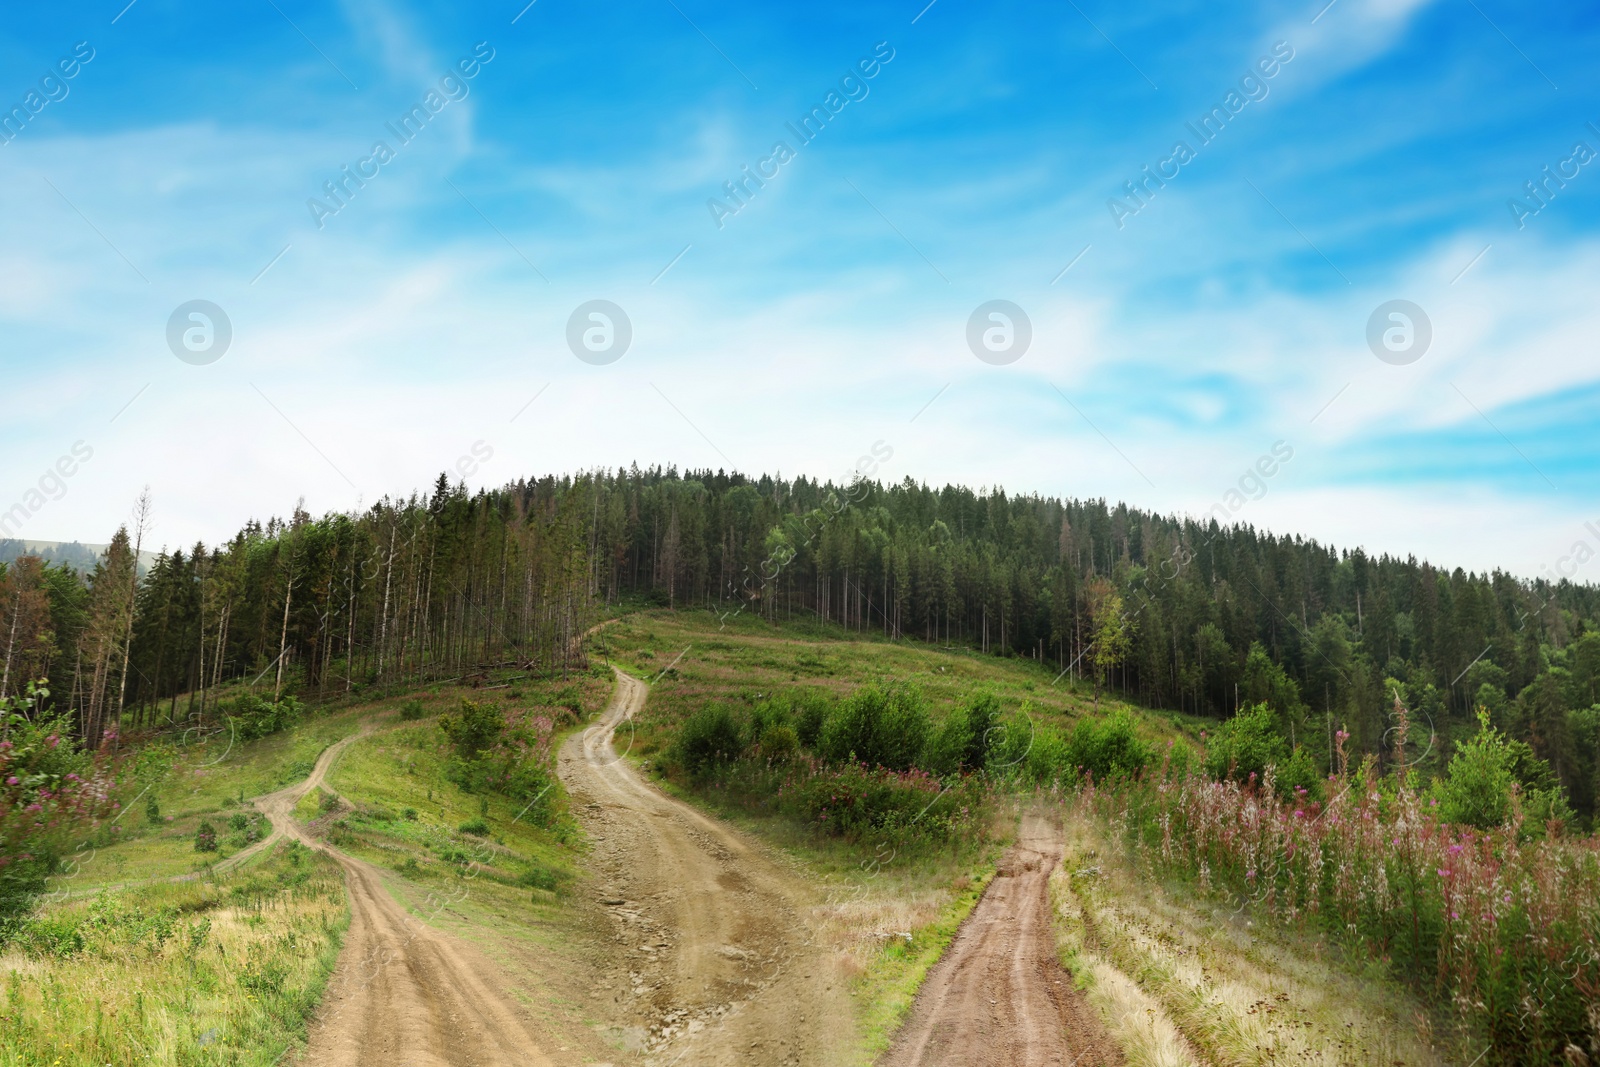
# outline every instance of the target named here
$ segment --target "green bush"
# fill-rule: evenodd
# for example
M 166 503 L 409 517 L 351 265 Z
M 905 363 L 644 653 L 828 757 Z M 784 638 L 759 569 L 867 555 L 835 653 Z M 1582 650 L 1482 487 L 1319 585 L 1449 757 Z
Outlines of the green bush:
M 277 702 L 267 701 L 252 693 L 246 693 L 223 705 L 223 714 L 232 727 L 238 740 L 245 741 L 256 739 L 290 728 L 301 718 L 304 708 L 294 697 L 285 697 Z
M 718 704 L 702 707 L 687 718 L 680 728 L 671 748 L 672 759 L 692 778 L 702 778 L 717 768 L 737 760 L 744 753 L 744 744 L 739 724 L 726 706 Z
M 905 772 L 915 766 L 925 747 L 929 734 L 929 717 L 925 700 L 919 691 L 906 684 L 893 684 L 886 687 L 874 684 L 862 687 L 831 708 L 823 723 L 818 748 L 823 757 L 833 763 L 857 762 L 869 767 L 879 766 Z
M 1047 737 L 1054 732 L 1038 726 L 1030 716 L 1024 713 L 996 723 L 988 731 L 986 768 L 991 775 L 998 777 L 1021 773 L 1042 781 L 1054 777 L 1060 765 L 1059 758 L 1052 762 L 1048 756 L 1037 751 L 1042 734 Z M 1046 738 L 1045 747 L 1052 750 L 1052 742 Z
M 490 828 L 487 822 L 480 816 L 461 823 L 458 827 L 458 832 L 479 836 L 487 836 L 490 832 Z
M 1302 796 L 1311 801 L 1323 801 L 1325 794 L 1323 777 L 1319 768 L 1303 746 L 1296 746 L 1288 760 L 1276 767 L 1276 790 L 1281 797 Z
M 1138 737 L 1134 721 L 1126 710 L 1119 709 L 1111 714 L 1100 719 L 1082 719 L 1075 726 L 1067 743 L 1066 760 L 1078 773 L 1098 782 L 1124 777 L 1137 777 L 1151 760 L 1151 746 Z
M 1440 818 L 1486 831 L 1508 824 L 1520 800 L 1524 817 L 1524 836 L 1540 836 L 1549 820 L 1569 821 L 1573 817 L 1558 780 L 1545 762 L 1537 758 L 1526 743 L 1509 741 L 1491 725 L 1487 709 L 1478 709 L 1479 731 L 1474 737 L 1457 745 L 1444 776 L 1433 783 L 1431 795 L 1437 801 Z
M 476 703 L 463 697 L 459 715 L 443 715 L 439 721 L 439 728 L 460 758 L 464 760 L 479 759 L 495 747 L 505 729 L 505 719 L 502 710 L 485 703 Z
M 976 793 L 970 788 L 943 789 L 938 779 L 921 770 L 898 772 L 882 767 L 867 768 L 856 762 L 830 768 L 817 768 L 790 778 L 775 800 L 779 810 L 820 827 L 826 833 L 852 840 L 874 838 L 906 843 L 914 839 L 947 840 L 957 825 L 970 816 Z
M 759 736 L 757 744 L 761 756 L 772 763 L 779 764 L 788 762 L 799 751 L 799 739 L 793 727 L 785 723 L 768 726 Z
M 405 721 L 416 721 L 422 719 L 425 715 L 425 708 L 421 700 L 413 698 L 404 702 L 399 709 L 400 718 Z
M 1195 755 L 1192 748 L 1185 742 L 1176 739 L 1169 741 L 1163 757 L 1163 774 L 1168 780 L 1180 781 L 1188 777 L 1195 764 Z
M 208 820 L 202 820 L 197 828 L 195 838 L 195 850 L 199 852 L 214 852 L 218 850 L 217 834 L 214 825 Z
M 791 695 L 789 700 L 792 718 L 798 741 L 802 747 L 812 750 L 817 748 L 829 706 L 827 695 L 812 689 Z
M 992 745 L 1006 734 L 1006 728 L 998 725 L 1000 713 L 999 699 L 991 692 L 982 691 L 973 695 L 966 704 L 952 711 L 930 737 L 919 761 L 921 766 L 937 774 L 945 775 L 982 770 L 988 765 Z
M 1278 731 L 1276 714 L 1266 704 L 1257 704 L 1242 708 L 1233 718 L 1222 724 L 1208 740 L 1205 767 L 1207 774 L 1214 779 L 1249 781 L 1253 775 L 1259 783 L 1268 765 L 1285 766 L 1290 754 L 1287 741 Z
M 557 872 L 540 866 L 534 866 L 526 870 L 517 880 L 524 886 L 551 892 L 555 892 L 559 888 L 560 878 Z
M 1013 769 L 1028 781 L 1041 784 L 1059 780 L 1075 782 L 1078 774 L 1072 760 L 1068 736 L 1048 726 L 1039 726 L 1024 718 L 1007 725 L 1002 733 L 1004 760 L 992 768 L 996 774 L 1004 774 Z

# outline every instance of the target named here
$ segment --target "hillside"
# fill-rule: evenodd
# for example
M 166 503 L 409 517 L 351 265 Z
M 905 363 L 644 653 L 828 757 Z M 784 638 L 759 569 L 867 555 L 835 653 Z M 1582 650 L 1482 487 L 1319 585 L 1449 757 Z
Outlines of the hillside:
M 0 564 L 10 563 L 25 555 L 38 557 L 44 562 L 73 569 L 83 573 L 91 572 L 109 548 L 109 544 L 7 539 L 0 539 Z M 155 562 L 160 554 L 146 550 L 140 553 L 141 571 L 147 571 Z
M 574 710 L 589 720 L 611 695 L 606 660 L 651 684 L 635 726 L 619 725 L 615 751 L 650 773 L 695 711 L 718 704 L 750 707 L 778 690 L 810 690 L 840 698 L 889 679 L 921 687 L 936 718 L 946 718 L 977 690 L 998 697 L 1006 729 L 1031 739 L 1124 712 L 1151 743 L 1195 743 L 1202 721 L 1112 701 L 1035 663 L 857 635 L 816 623 L 775 628 L 752 617 L 720 623 L 711 613 L 658 611 L 626 615 L 590 636 L 593 671 L 539 681 L 510 673 L 381 698 L 340 699 L 259 740 L 238 741 L 216 728 L 145 743 L 134 779 L 148 786 L 111 832 L 76 852 L 0 965 L 11 974 L 13 1020 L 23 1026 L 7 1064 L 116 1062 L 137 1042 L 173 1050 L 220 1050 L 244 1063 L 270 1063 L 285 1046 L 335 1047 L 339 1030 L 318 993 L 329 980 L 336 1003 L 355 1004 L 338 952 L 347 919 L 328 887 L 339 868 L 283 836 L 261 851 L 255 799 L 304 781 L 324 752 L 325 777 L 294 806 L 295 833 L 381 873 L 382 890 L 447 939 L 483 979 L 520 990 L 530 1035 L 553 1063 L 642 1061 L 721 1031 L 723 1014 L 649 994 L 656 939 L 615 925 L 611 894 L 636 899 L 644 841 L 608 852 L 625 828 L 581 792 L 573 807 L 553 782 L 531 818 L 523 802 L 463 784 L 438 714 L 459 714 L 463 696 L 546 730 L 540 751 L 551 754 Z M 995 874 L 1020 804 L 1052 810 L 1078 875 L 1051 892 L 1060 956 L 1087 997 L 1084 1020 L 1132 1063 L 1204 1063 L 1192 1049 L 1243 1051 L 1248 1043 L 1291 1041 L 1289 1030 L 1259 1016 L 1259 1005 L 1292 994 L 1297 1020 L 1382 1045 L 1393 1063 L 1438 1063 L 1414 1021 L 1427 1013 L 1375 974 L 1360 975 L 1337 951 L 1292 933 L 1265 939 L 1240 919 L 1156 890 L 1053 790 L 982 800 L 987 816 L 933 849 L 905 837 L 888 852 L 874 837 L 835 836 L 724 794 L 657 778 L 666 788 L 726 818 L 781 859 L 802 902 L 797 916 L 848 998 L 791 1040 L 830 1051 L 826 1063 L 865 1063 L 888 1046 L 922 984 Z M 1202 937 L 1208 945 L 1202 1015 L 1194 1014 L 1195 989 L 1158 976 L 1172 937 Z M 92 1009 L 78 962 L 97 960 L 93 989 L 115 989 L 120 1012 L 140 1020 L 135 1030 L 75 1032 Z M 218 955 L 205 1008 L 195 1004 L 183 961 L 189 948 L 216 942 Z M 660 921 L 661 943 L 687 952 L 692 934 Z M 194 851 L 202 822 L 219 827 L 217 852 Z M 1107 936 L 1114 923 L 1143 923 L 1154 935 Z M 1094 886 L 1119 879 L 1142 887 L 1100 897 Z M 38 996 L 48 986 L 67 994 L 49 1013 Z M 1080 881 L 1085 863 L 1099 871 L 1092 886 Z M 627 947 L 630 963 L 618 968 L 615 945 Z M 270 981 L 274 999 L 249 992 Z
M 50 676 L 52 691 L 98 724 L 109 700 L 145 722 L 181 693 L 203 707 L 208 686 L 265 671 L 321 693 L 404 676 L 447 677 L 516 644 L 547 662 L 606 605 L 627 598 L 784 620 L 815 618 L 849 628 L 1049 662 L 1145 704 L 1222 720 L 1243 706 L 1267 702 L 1279 716 L 1278 729 L 1323 770 L 1334 768 L 1334 733 L 1348 731 L 1348 749 L 1388 765 L 1395 693 L 1436 740 L 1413 753 L 1435 774 L 1486 707 L 1495 726 L 1549 768 L 1583 826 L 1594 819 L 1600 742 L 1600 601 L 1593 587 L 1474 573 L 1210 521 L 1199 523 L 1108 504 L 861 480 L 848 485 L 666 468 L 531 479 L 471 495 L 441 475 L 430 495 L 380 503 L 365 513 L 251 522 L 226 544 L 157 556 L 132 605 L 122 576 L 131 542 L 114 537 L 100 597 L 84 585 L 20 572 L 11 586 L 49 603 L 23 611 L 14 644 L 32 673 Z M 104 640 L 132 619 L 132 642 L 93 646 L 85 628 L 98 625 Z M 49 631 L 49 651 L 28 647 Z M 514 577 L 524 595 L 506 596 Z M 560 608 L 541 615 L 534 600 Z
M 138 531 L 118 530 L 91 575 L 23 555 L 3 570 L 5 739 L 0 751 L 0 937 L 36 1050 L 58 1045 L 98 995 L 46 996 L 85 957 L 126 967 L 134 1006 L 189 998 L 173 937 L 206 937 L 186 916 L 217 914 L 216 1025 L 195 1031 L 164 1007 L 141 1039 L 193 1050 L 227 1039 L 240 1058 L 301 1044 L 314 1059 L 405 1041 L 498 1063 L 521 1043 L 598 1058 L 698 1049 L 713 1062 L 778 1026 L 768 1060 L 913 1064 L 952 1058 L 1231 1063 L 1272 1052 L 1352 1063 L 1375 1048 L 1395 1062 L 1567 1063 L 1593 1038 L 1600 869 L 1592 845 L 1600 651 L 1589 589 L 1478 576 L 1083 503 L 858 482 L 849 486 L 639 471 L 520 483 L 473 495 L 441 478 L 430 494 L 346 514 L 251 523 L 224 545 L 159 554 L 147 574 L 133 560 Z M 392 1035 L 380 1022 L 396 1012 L 472 1020 L 461 1034 Z M 408 976 L 380 987 L 351 982 L 351 956 L 393 958 Z M 120 1039 L 96 1029 L 83 1063 L 122 1057 Z M 549 1009 L 476 976 L 516 974 Z M 276 926 L 237 910 L 243 901 L 276 901 Z M 1488 644 L 1453 675 L 1440 666 L 1480 639 Z M 785 998 L 806 1003 L 807 1023 L 779 1011 Z

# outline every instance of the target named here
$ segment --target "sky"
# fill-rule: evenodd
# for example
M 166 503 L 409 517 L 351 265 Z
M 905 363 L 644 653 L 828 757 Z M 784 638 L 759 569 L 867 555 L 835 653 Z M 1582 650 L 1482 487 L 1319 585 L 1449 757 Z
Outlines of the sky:
M 1463 567 L 1600 582 L 1600 299 L 1600 20 L 1592 11 L 1487 0 L 1340 0 L 1276 5 L 1118 4 L 1097 0 L 734 5 L 689 1 L 493 3 L 99 0 L 13 8 L 0 21 L 0 524 L 15 538 L 104 542 L 149 485 L 154 545 L 215 544 L 253 517 L 348 510 L 429 487 L 442 470 L 476 490 L 533 475 L 639 464 L 848 479 L 853 474 L 1117 501 Z

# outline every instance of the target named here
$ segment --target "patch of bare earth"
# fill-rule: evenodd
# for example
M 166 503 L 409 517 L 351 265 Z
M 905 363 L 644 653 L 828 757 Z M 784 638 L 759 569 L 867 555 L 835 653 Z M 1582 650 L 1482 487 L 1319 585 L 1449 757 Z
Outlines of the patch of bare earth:
M 648 786 L 618 754 L 612 735 L 643 707 L 648 687 L 619 671 L 617 695 L 601 720 L 563 746 L 559 768 L 578 815 L 593 839 L 598 902 L 610 917 L 612 952 L 596 993 L 616 1017 L 624 1043 L 651 1062 L 666 1064 L 834 1067 L 848 1061 L 856 1033 L 847 993 L 809 918 L 818 901 L 812 884 L 741 833 Z
M 905 1024 L 880 1063 L 884 1067 L 1086 1067 L 1123 1064 L 1123 1056 L 1058 960 L 1049 889 L 1050 877 L 1061 858 L 1063 847 L 1059 830 L 1039 815 L 1025 816 L 1018 841 L 1007 854 L 983 896 L 921 988 Z
M 351 912 L 350 926 L 302 1062 L 333 1067 L 444 1067 L 450 1065 L 549 1067 L 553 1062 L 542 1051 L 527 1008 L 512 994 L 501 973 L 470 946 L 414 918 L 383 886 L 378 869 L 317 842 L 293 819 L 294 808 L 303 795 L 323 782 L 332 763 L 346 747 L 371 730 L 366 729 L 326 749 L 306 780 L 260 799 L 256 806 L 270 817 L 275 832 L 256 849 L 283 835 L 333 855 L 344 871 Z

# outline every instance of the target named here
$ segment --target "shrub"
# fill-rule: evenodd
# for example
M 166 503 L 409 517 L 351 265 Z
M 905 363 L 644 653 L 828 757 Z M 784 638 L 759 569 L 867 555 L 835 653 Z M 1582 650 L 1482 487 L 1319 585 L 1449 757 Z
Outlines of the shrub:
M 28 920 L 22 924 L 17 941 L 26 953 L 33 957 L 68 959 L 81 953 L 85 950 L 86 941 L 79 922 L 71 918 L 48 916 L 41 916 Z
M 871 768 L 848 763 L 838 767 L 804 766 L 785 779 L 774 800 L 779 811 L 819 826 L 826 833 L 855 841 L 870 838 L 904 844 L 920 841 L 946 842 L 970 826 L 978 797 L 976 786 L 965 784 L 945 789 L 935 777 L 921 770 L 898 772 L 882 767 Z
M 1434 782 L 1432 793 L 1442 819 L 1486 831 L 1507 825 L 1520 810 L 1526 818 L 1525 834 L 1538 836 L 1550 820 L 1569 821 L 1572 815 L 1558 780 L 1545 762 L 1539 759 L 1525 742 L 1509 741 L 1491 725 L 1487 709 L 1478 709 L 1479 731 L 1474 737 L 1458 745 L 1443 777 Z
M 560 880 L 557 872 L 543 867 L 535 866 L 527 870 L 517 880 L 524 886 L 550 892 L 558 890 Z
M 925 700 L 919 691 L 904 683 L 887 686 L 869 685 L 861 688 L 831 708 L 823 723 L 818 748 L 824 758 L 835 763 L 854 762 L 902 771 L 911 770 L 923 752 L 929 733 L 929 718 Z
M 223 714 L 232 727 L 238 740 L 253 740 L 291 727 L 301 718 L 304 708 L 292 697 L 285 697 L 277 702 L 268 701 L 252 693 L 246 693 L 223 705 Z
M 251 821 L 244 813 L 240 812 L 232 815 L 229 820 L 229 827 L 232 831 L 239 832 L 244 832 L 248 827 Z
M 986 764 L 987 771 L 994 776 L 1022 773 L 1039 780 L 1048 780 L 1056 775 L 1061 763 L 1060 759 L 1051 760 L 1038 751 L 1040 740 L 1048 750 L 1054 743 L 1048 738 L 1055 732 L 1041 727 L 1028 715 L 1023 714 L 993 725 L 988 731 L 989 737 Z
M 487 822 L 480 816 L 461 823 L 458 827 L 458 832 L 479 836 L 487 836 L 490 832 L 490 828 Z
M 405 721 L 416 721 L 422 719 L 425 715 L 425 707 L 420 699 L 413 698 L 406 701 L 400 707 L 400 718 Z
M 1205 768 L 1208 775 L 1215 779 L 1231 778 L 1245 783 L 1253 774 L 1259 782 L 1269 765 L 1283 765 L 1289 757 L 1287 742 L 1278 731 L 1276 715 L 1266 704 L 1243 707 L 1233 718 L 1222 724 L 1208 741 Z
M 1120 709 L 1101 719 L 1082 719 L 1075 726 L 1068 742 L 1066 754 L 1069 764 L 1080 773 L 1098 781 L 1139 775 L 1151 758 L 1150 745 L 1138 738 L 1133 720 L 1126 710 Z
M 195 850 L 199 852 L 214 852 L 218 850 L 217 834 L 214 825 L 208 820 L 202 820 L 197 828 L 195 838 Z
M 799 751 L 799 740 L 793 727 L 785 723 L 768 726 L 760 735 L 757 744 L 760 755 L 765 759 L 776 764 L 786 763 Z
M 419 817 L 418 811 L 413 807 L 406 807 L 402 812 L 402 818 L 408 821 L 416 821 Z
M 504 714 L 500 709 L 484 703 L 476 703 L 463 697 L 459 715 L 443 715 L 439 721 L 439 728 L 460 759 L 473 760 L 485 756 L 500 739 L 506 725 Z
M 1005 774 L 1013 768 L 1027 780 L 1036 783 L 1047 783 L 1063 779 L 1076 781 L 1078 773 L 1071 759 L 1068 739 L 1051 727 L 1037 725 L 1027 718 L 1003 726 L 1002 744 L 996 751 L 1000 756 L 992 770 L 997 774 Z
M 739 726 L 730 710 L 725 706 L 719 704 L 702 707 L 691 715 L 680 728 L 671 750 L 672 759 L 692 778 L 701 778 L 714 769 L 738 759 L 743 753 L 744 746 Z
M 163 822 L 161 811 L 156 797 L 152 792 L 149 796 L 145 806 L 145 811 L 147 822 L 152 825 L 156 825 Z
M 826 694 L 813 690 L 790 695 L 790 708 L 798 742 L 805 748 L 815 751 L 819 743 L 822 729 L 829 705 Z
M 0 941 L 8 921 L 26 912 L 72 842 L 94 828 L 114 805 L 110 798 L 114 771 L 109 732 L 98 754 L 86 751 L 76 740 L 73 725 L 65 716 L 51 715 L 40 710 L 49 692 L 30 683 L 23 696 L 0 700 Z
M 919 762 L 925 768 L 942 775 L 982 770 L 988 765 L 992 744 L 1003 739 L 1007 729 L 998 725 L 1000 710 L 999 700 L 993 693 L 985 691 L 973 695 L 966 704 L 951 712 L 930 738 Z
M 1288 760 L 1276 768 L 1275 783 L 1279 796 L 1289 798 L 1297 796 L 1309 801 L 1322 801 L 1325 795 L 1323 775 L 1304 746 L 1296 746 Z

